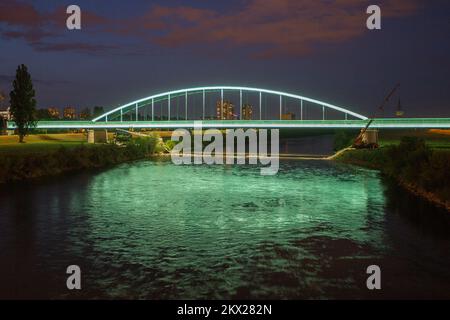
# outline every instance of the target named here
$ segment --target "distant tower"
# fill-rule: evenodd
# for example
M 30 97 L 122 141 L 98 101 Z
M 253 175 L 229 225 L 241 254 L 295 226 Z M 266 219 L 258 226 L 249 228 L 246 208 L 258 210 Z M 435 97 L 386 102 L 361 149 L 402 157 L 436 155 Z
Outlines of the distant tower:
M 60 113 L 58 109 L 59 108 L 53 107 L 49 107 L 47 110 L 50 116 L 50 118 L 55 119 L 59 119 L 60 117 Z
M 404 115 L 404 111 L 402 109 L 400 98 L 399 98 L 397 107 L 396 116 L 397 117 L 403 117 Z

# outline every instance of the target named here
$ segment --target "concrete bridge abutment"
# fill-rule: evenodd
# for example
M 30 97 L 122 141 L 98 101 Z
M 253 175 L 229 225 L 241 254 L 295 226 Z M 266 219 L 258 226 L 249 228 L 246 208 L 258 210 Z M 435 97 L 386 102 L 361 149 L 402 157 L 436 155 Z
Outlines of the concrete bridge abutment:
M 108 131 L 104 129 L 99 130 L 89 129 L 88 131 L 87 138 L 87 142 L 92 144 L 97 143 L 108 143 Z

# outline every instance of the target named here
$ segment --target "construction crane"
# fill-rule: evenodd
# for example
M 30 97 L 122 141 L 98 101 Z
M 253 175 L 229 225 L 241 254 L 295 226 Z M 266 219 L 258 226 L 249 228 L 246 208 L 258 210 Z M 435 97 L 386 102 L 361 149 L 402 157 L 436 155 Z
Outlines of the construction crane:
M 360 132 L 356 139 L 354 141 L 352 147 L 360 149 L 363 148 L 377 148 L 378 146 L 377 144 L 369 143 L 364 142 L 364 136 L 367 131 L 374 120 L 376 116 L 376 114 L 370 118 L 366 125 Z M 400 86 L 399 82 L 390 92 L 384 99 L 383 101 L 378 108 L 377 112 L 383 112 L 385 106 L 390 99 L 398 89 Z

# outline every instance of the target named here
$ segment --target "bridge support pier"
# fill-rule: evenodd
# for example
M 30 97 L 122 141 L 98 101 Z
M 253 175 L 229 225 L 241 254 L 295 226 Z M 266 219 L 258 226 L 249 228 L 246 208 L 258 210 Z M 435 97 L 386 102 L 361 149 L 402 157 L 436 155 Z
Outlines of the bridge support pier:
M 89 129 L 88 132 L 87 138 L 87 142 L 91 144 L 98 143 L 108 143 L 108 134 L 107 130 L 99 130 Z

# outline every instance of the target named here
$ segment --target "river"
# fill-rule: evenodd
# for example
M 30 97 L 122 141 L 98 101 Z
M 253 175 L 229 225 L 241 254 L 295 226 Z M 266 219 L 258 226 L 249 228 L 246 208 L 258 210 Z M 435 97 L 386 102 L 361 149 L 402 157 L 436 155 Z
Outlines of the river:
M 282 161 L 277 176 L 261 176 L 259 168 L 252 166 L 176 166 L 167 161 L 139 161 L 100 171 L 81 173 L 0 186 L 0 298 L 65 298 L 210 299 L 235 298 L 274 299 L 441 298 L 450 298 L 450 220 L 447 212 L 411 195 L 380 176 L 378 172 L 347 165 L 324 161 Z M 70 292 L 66 287 L 66 267 L 78 264 L 82 273 L 82 290 Z M 366 268 L 377 264 L 381 269 L 381 290 L 369 291 L 366 286 Z

